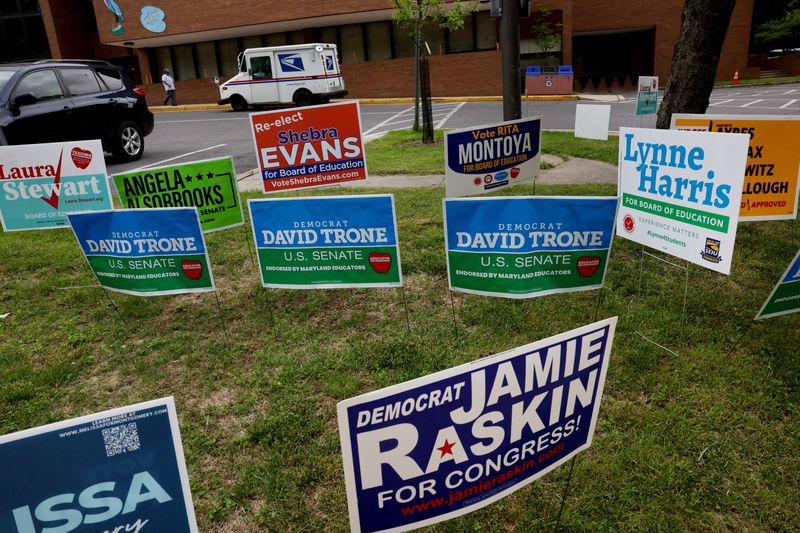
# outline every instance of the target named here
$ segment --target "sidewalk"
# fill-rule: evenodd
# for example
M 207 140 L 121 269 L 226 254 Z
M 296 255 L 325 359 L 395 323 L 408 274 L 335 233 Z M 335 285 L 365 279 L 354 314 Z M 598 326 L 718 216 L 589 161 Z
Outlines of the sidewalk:
M 545 155 L 544 159 L 552 164 L 557 164 L 554 168 L 541 170 L 537 183 L 542 184 L 573 184 L 596 183 L 617 183 L 617 167 L 603 162 L 574 157 L 564 161 L 557 157 Z M 347 187 L 396 188 L 435 187 L 444 187 L 444 175 L 413 176 L 403 175 L 392 175 L 390 176 L 371 176 L 364 182 L 342 185 Z M 263 191 L 263 186 L 259 173 L 255 169 L 238 176 L 239 191 Z
M 522 101 L 573 101 L 582 100 L 612 102 L 624 100 L 624 96 L 616 94 L 596 94 L 580 93 L 569 95 L 540 95 L 522 96 Z M 221 106 L 215 103 L 206 103 L 202 104 L 188 104 L 173 106 L 148 106 L 151 112 L 167 112 L 213 110 L 219 109 L 230 110 L 230 105 Z M 447 102 L 503 102 L 502 96 L 461 96 L 459 97 L 432 97 L 431 101 L 436 103 Z M 337 99 L 332 102 L 357 101 L 362 105 L 385 104 L 407 104 L 414 103 L 414 97 L 406 98 L 372 98 L 350 99 Z

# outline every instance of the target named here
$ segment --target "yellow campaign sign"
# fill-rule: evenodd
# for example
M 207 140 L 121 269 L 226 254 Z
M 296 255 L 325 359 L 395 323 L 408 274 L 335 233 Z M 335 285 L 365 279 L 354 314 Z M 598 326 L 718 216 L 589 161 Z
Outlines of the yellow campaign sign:
M 735 133 L 745 133 L 751 135 L 741 201 L 740 220 L 758 221 L 765 220 L 795 219 L 797 215 L 798 189 L 798 177 L 800 170 L 800 152 L 797 148 L 797 142 L 800 137 L 800 116 L 727 115 L 673 114 L 671 129 Z

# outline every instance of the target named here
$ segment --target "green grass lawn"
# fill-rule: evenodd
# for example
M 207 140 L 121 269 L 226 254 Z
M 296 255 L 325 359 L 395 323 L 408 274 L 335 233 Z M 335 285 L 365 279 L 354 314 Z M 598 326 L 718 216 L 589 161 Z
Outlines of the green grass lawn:
M 441 210 L 441 188 L 396 190 L 400 242 L 411 327 L 407 333 L 400 290 L 263 290 L 241 227 L 206 236 L 228 331 L 223 330 L 214 295 L 139 298 L 111 294 L 123 318 L 117 318 L 105 295 L 96 289 L 59 290 L 63 287 L 95 283 L 69 229 L 0 234 L 0 313 L 12 313 L 0 322 L 0 434 L 167 395 L 175 395 L 200 531 L 343 531 L 349 528 L 335 408 L 337 401 L 463 363 L 589 323 L 595 317 L 620 316 L 593 446 L 578 456 L 563 518 L 563 531 L 790 531 L 800 522 L 800 315 L 750 322 L 800 244 L 797 222 L 766 222 L 741 224 L 731 277 L 695 267 L 690 268 L 687 325 L 679 328 L 684 272 L 650 259 L 640 263 L 641 247 L 620 239 L 615 240 L 605 289 L 518 301 L 454 294 L 458 324 L 454 329 L 447 286 Z M 428 529 L 437 532 L 490 531 L 552 531 L 568 469 L 564 466 L 488 508 Z M 542 195 L 614 195 L 614 186 L 537 186 Z M 641 340 L 636 328 L 678 352 L 677 357 Z M 641 297 L 637 300 L 640 272 L 644 272 Z M 342 188 L 325 194 L 354 193 Z
M 425 145 L 421 141 L 421 134 L 410 130 L 400 130 L 391 132 L 380 138 L 366 144 L 367 165 L 369 173 L 376 176 L 389 175 L 435 175 L 444 173 L 443 131 L 435 130 L 435 143 Z M 599 160 L 616 165 L 618 154 L 618 137 L 612 137 L 607 141 L 601 141 L 575 138 L 573 132 L 555 132 L 543 131 L 542 136 L 542 152 L 565 158 L 572 156 Z M 542 168 L 547 168 L 551 165 L 543 164 Z

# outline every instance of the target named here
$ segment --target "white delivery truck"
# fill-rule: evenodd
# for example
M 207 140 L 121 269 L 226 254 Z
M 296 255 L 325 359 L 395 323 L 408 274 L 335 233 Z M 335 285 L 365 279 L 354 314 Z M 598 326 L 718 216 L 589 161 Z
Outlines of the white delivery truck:
M 249 106 L 267 104 L 296 103 L 299 107 L 317 103 L 327 103 L 330 99 L 347 95 L 339 66 L 337 51 L 334 44 L 314 43 L 274 47 L 250 48 L 239 54 L 238 61 L 240 73 L 219 86 L 221 106 L 230 103 L 235 110 L 245 110 Z

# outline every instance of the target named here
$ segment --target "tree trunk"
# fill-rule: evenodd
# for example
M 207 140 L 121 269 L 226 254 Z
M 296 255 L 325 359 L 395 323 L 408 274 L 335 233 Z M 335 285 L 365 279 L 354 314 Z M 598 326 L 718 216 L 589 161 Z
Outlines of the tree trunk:
M 421 91 L 421 100 L 423 120 L 423 131 L 422 142 L 428 144 L 434 142 L 434 136 L 432 112 L 430 76 L 428 58 L 423 51 L 420 69 Z
M 657 128 L 669 129 L 672 113 L 704 113 L 708 107 L 710 94 L 713 88 L 720 55 L 736 0 L 685 0 L 682 16 L 680 34 L 674 49 L 672 64 L 662 103 L 658 113 Z

